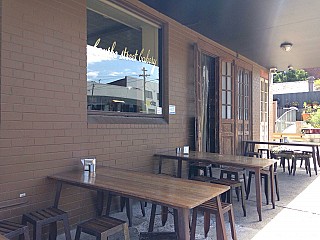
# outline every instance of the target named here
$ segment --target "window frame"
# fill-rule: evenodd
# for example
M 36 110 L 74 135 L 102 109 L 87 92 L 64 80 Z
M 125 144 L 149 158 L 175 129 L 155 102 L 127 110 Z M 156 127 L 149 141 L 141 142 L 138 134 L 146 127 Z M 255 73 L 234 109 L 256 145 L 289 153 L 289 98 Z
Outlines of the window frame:
M 125 13 L 129 13 L 141 20 L 147 23 L 151 23 L 159 27 L 158 44 L 158 55 L 159 77 L 159 93 L 156 95 L 159 95 L 159 107 L 163 108 L 161 114 L 148 113 L 130 112 L 100 111 L 101 110 L 93 110 L 87 109 L 88 123 L 114 123 L 115 119 L 121 120 L 115 123 L 168 123 L 168 96 L 167 92 L 168 88 L 168 65 L 167 67 L 168 59 L 168 52 L 167 48 L 168 42 L 168 23 L 161 21 L 157 18 L 150 16 L 150 14 L 139 9 L 135 6 L 130 4 L 117 3 L 113 3 L 113 1 L 101 1 L 101 3 L 105 3 L 115 5 L 119 10 L 123 10 Z M 89 103 L 87 98 L 86 100 L 87 104 Z M 91 9 L 88 6 L 87 4 L 87 9 Z M 124 120 L 120 119 L 127 118 Z M 91 95 L 87 95 L 87 97 Z M 142 121 L 140 120 L 145 119 Z

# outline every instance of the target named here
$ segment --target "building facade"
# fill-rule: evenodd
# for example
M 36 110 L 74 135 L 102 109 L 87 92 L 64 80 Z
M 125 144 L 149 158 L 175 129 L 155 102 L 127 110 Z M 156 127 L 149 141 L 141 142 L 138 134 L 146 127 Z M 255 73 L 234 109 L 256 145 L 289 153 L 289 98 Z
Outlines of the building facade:
M 268 137 L 269 92 L 268 73 L 266 69 L 165 16 L 136 0 L 107 1 L 61 0 L 1 0 L 1 63 L 0 162 L 2 173 L 0 177 L 0 219 L 20 217 L 24 212 L 52 205 L 54 198 L 54 182 L 47 180 L 47 175 L 81 166 L 80 158 L 91 156 L 97 157 L 98 166 L 113 166 L 144 171 L 154 171 L 158 163 L 152 155 L 156 152 L 187 145 L 196 150 L 235 154 L 242 154 L 242 140 Z M 71 187 L 63 191 L 61 200 L 62 208 L 69 212 L 70 223 L 74 224 L 93 214 L 94 193 Z M 88 56 L 89 48 L 101 53 Z

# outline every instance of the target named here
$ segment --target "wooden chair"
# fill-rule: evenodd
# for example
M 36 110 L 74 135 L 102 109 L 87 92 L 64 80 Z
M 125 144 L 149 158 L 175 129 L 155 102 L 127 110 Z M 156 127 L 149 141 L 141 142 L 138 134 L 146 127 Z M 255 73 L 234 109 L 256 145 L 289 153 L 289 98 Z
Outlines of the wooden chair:
M 210 228 L 210 214 L 218 215 L 217 204 L 218 203 L 214 200 L 210 200 L 206 202 L 193 209 L 191 228 L 190 239 L 193 240 L 195 239 L 196 226 L 197 216 L 197 211 L 199 210 L 204 211 L 204 227 L 205 237 L 206 239 Z M 234 218 L 234 214 L 232 204 L 228 203 L 221 202 L 222 208 L 222 214 L 228 213 L 231 230 L 232 239 L 235 240 L 237 239 L 236 234 Z M 219 229 L 219 225 L 217 224 L 216 228 Z
M 245 194 L 244 189 L 244 182 L 240 180 L 241 181 L 238 181 L 230 179 L 221 179 L 213 178 L 202 176 L 197 176 L 199 177 L 194 177 L 193 180 L 207 182 L 224 185 L 229 186 L 230 188 L 226 195 L 226 200 L 228 203 L 232 203 L 232 191 L 236 189 L 236 188 L 240 189 L 241 195 L 241 200 L 243 212 L 244 216 L 246 216 Z
M 139 240 L 178 240 L 177 234 L 174 232 L 141 232 L 139 238 Z
M 260 171 L 261 175 L 261 179 L 265 180 L 264 181 L 264 187 L 266 199 L 266 203 L 268 206 L 269 202 L 269 177 L 270 173 L 269 169 L 263 169 Z M 276 192 L 278 202 L 280 199 L 279 188 L 278 184 L 277 169 L 277 162 L 275 162 L 274 165 L 274 177 Z M 251 186 L 251 180 L 253 175 L 255 175 L 255 172 L 253 171 L 249 171 L 248 182 L 246 195 L 246 199 L 248 200 L 250 192 Z M 273 157 L 272 155 L 271 153 L 271 157 Z M 261 154 L 260 156 L 262 156 Z
M 7 239 L 13 239 L 15 238 L 23 235 L 25 240 L 29 240 L 30 239 L 29 234 L 29 230 L 28 226 L 24 225 L 23 225 L 9 221 L 4 220 L 6 221 L 0 221 L 0 236 L 6 237 L 4 238 Z
M 79 240 L 80 238 L 81 233 L 84 232 L 90 235 L 95 236 L 97 240 L 107 240 L 109 236 L 114 235 L 114 234 L 119 232 L 123 232 L 125 240 L 129 240 L 129 233 L 128 224 L 124 221 L 111 217 L 105 216 L 101 216 L 103 217 L 97 217 L 86 221 L 81 223 L 77 226 L 75 238 L 75 240 Z
M 23 213 L 22 220 L 22 224 L 27 225 L 27 223 L 29 223 L 33 225 L 33 239 L 36 240 L 41 240 L 42 228 L 47 225 L 49 225 L 49 235 L 50 239 L 56 239 L 57 234 L 57 230 L 56 225 L 58 221 L 63 221 L 65 236 L 66 240 L 71 240 L 70 229 L 69 224 L 68 217 L 67 213 L 59 209 L 52 207 L 32 212 L 24 214 Z

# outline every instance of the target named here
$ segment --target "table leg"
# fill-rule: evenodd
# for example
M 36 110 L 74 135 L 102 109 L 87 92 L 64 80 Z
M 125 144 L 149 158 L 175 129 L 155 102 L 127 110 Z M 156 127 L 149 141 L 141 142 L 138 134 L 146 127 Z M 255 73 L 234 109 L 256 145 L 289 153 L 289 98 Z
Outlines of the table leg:
M 189 225 L 189 209 L 181 208 L 179 208 L 177 209 L 179 221 L 178 222 L 178 239 L 183 240 L 190 240 Z
M 62 182 L 58 181 L 56 187 L 56 191 L 54 203 L 54 207 L 57 208 L 58 208 L 60 196 L 62 187 Z
M 317 152 L 317 159 L 318 165 L 320 168 L 320 156 L 319 147 L 317 144 L 316 148 Z
M 248 156 L 247 155 L 249 144 L 247 141 L 245 144 L 244 152 L 244 156 Z
M 99 190 L 97 190 L 97 199 L 96 212 L 97 216 L 102 216 L 103 209 L 104 203 L 103 205 L 104 201 L 104 192 Z
M 217 235 L 217 239 L 226 240 L 227 238 L 226 234 L 226 230 L 224 218 L 222 210 L 221 202 L 220 197 L 219 195 L 217 198 L 216 196 L 217 208 L 217 212 L 218 212 L 216 216 L 216 223 L 217 227 L 216 231 Z
M 262 198 L 261 187 L 261 183 L 260 168 L 256 168 L 258 169 L 255 169 L 255 179 L 256 195 L 256 199 L 257 209 L 259 217 L 259 221 L 262 221 Z
M 159 161 L 158 174 L 161 174 L 162 170 L 162 157 L 160 157 Z
M 316 155 L 317 148 L 316 150 L 316 146 L 312 146 L 312 155 L 314 167 L 314 170 L 317 176 L 317 163 L 318 157 L 317 159 L 318 155 L 317 153 Z
M 177 177 L 180 178 L 182 177 L 182 160 L 180 159 L 178 159 L 178 166 L 177 173 Z
M 274 210 L 275 208 L 275 197 L 274 190 L 275 186 L 274 177 L 274 164 L 271 164 L 269 168 L 270 174 L 270 180 L 271 196 L 271 200 L 273 207 Z

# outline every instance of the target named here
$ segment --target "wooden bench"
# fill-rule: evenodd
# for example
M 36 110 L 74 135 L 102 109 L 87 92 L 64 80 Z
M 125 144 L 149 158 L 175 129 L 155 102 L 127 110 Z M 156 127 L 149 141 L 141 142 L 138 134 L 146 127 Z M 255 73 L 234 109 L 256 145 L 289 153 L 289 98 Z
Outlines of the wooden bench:
M 292 133 L 273 133 L 272 136 L 272 140 L 276 141 L 277 140 L 284 139 L 282 138 L 287 137 L 290 142 L 290 140 L 293 141 L 291 140 L 298 141 L 304 141 L 304 135 L 306 134 Z

